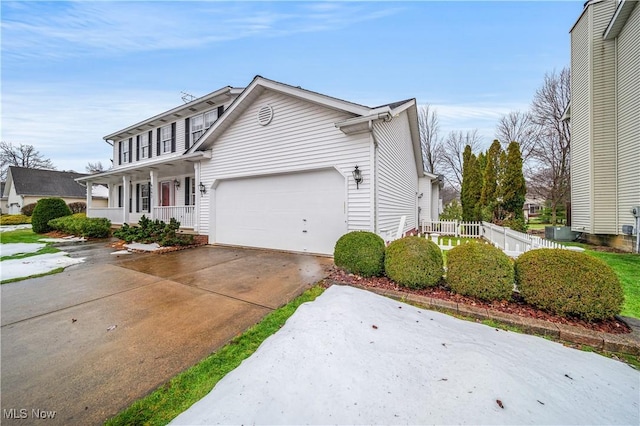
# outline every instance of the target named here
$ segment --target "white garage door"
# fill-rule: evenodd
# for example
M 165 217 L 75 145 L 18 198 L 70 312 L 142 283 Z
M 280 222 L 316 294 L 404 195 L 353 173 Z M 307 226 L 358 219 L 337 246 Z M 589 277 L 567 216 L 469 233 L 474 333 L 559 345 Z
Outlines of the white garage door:
M 222 181 L 215 190 L 215 239 L 216 243 L 314 253 L 333 254 L 334 245 L 338 238 L 346 232 L 345 189 L 343 176 L 334 169 Z

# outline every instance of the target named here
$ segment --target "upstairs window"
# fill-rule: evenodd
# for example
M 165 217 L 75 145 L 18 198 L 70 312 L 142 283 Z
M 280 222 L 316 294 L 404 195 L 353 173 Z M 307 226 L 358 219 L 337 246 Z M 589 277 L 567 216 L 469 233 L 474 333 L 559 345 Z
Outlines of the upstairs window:
M 204 132 L 204 122 L 203 115 L 199 115 L 191 118 L 191 140 L 192 144 L 196 142 Z
M 167 153 L 171 152 L 172 138 L 171 125 L 168 125 L 161 128 L 161 145 L 162 153 Z
M 218 118 L 218 113 L 216 109 L 215 109 L 196 116 L 192 117 L 190 121 L 191 131 L 191 144 L 195 143 L 213 124 Z
M 121 141 L 121 164 L 128 163 L 130 158 L 129 144 L 127 141 L 123 141 L 122 143 Z
M 145 133 L 140 135 L 140 158 L 142 159 L 149 158 L 150 146 L 149 140 L 148 133 Z

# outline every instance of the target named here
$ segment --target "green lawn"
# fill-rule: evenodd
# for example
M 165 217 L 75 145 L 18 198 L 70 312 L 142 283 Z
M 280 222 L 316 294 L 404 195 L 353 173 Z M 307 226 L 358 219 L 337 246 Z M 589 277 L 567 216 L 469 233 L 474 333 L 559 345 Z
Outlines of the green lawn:
M 590 250 L 586 250 L 587 254 L 602 260 L 610 266 L 615 272 L 619 278 L 623 288 L 625 296 L 625 302 L 623 306 L 622 315 L 631 317 L 640 318 L 640 255 L 636 254 L 628 254 L 601 252 Z
M 268 314 L 262 321 L 234 339 L 229 343 L 194 366 L 175 377 L 145 397 L 135 402 L 122 412 L 107 421 L 105 425 L 165 425 L 211 391 L 218 381 L 235 368 L 245 359 L 255 352 L 261 343 L 267 338 L 279 330 L 301 304 L 315 300 L 324 290 L 321 286 L 316 285 L 288 304 Z

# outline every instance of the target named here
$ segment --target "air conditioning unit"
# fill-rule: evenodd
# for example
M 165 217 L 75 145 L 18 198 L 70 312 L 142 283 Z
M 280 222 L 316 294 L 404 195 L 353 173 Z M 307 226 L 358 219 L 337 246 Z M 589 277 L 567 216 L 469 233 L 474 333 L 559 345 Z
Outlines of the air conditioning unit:
M 579 232 L 571 231 L 571 227 L 567 226 L 545 226 L 545 239 L 560 241 L 574 241 L 579 234 Z
M 622 233 L 626 235 L 633 235 L 635 234 L 635 230 L 633 225 L 622 225 Z

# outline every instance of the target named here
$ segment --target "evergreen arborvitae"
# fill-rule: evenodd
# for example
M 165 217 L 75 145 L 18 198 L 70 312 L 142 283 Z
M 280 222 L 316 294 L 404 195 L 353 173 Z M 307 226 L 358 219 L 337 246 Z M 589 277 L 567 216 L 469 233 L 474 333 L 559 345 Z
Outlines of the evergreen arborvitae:
M 482 189 L 482 174 L 478 166 L 478 160 L 475 155 L 471 152 L 471 146 L 466 145 L 463 155 L 463 178 L 461 192 L 461 198 L 464 221 L 475 221 L 480 219 L 478 206 Z
M 500 154 L 502 151 L 500 143 L 498 140 L 494 140 L 486 155 L 486 164 L 483 170 L 483 185 L 480 200 L 482 220 L 493 221 L 497 216 L 498 180 L 498 173 Z
M 526 191 L 526 185 L 522 169 L 522 159 L 518 142 L 511 142 L 508 147 L 506 157 L 506 162 L 501 182 L 502 190 L 502 205 L 505 211 L 506 217 L 524 221 L 523 204 L 524 206 Z

